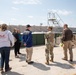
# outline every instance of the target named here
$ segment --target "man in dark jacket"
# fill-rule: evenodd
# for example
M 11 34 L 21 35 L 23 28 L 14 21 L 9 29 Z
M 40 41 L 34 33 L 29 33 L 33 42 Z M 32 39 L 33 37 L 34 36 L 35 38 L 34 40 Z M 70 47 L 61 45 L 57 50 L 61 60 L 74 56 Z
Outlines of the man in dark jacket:
M 24 31 L 23 35 L 23 39 L 24 45 L 26 48 L 26 61 L 28 64 L 32 64 L 33 62 L 32 60 L 31 62 L 33 50 L 32 45 L 32 32 L 29 30 L 31 30 L 31 26 L 29 25 L 26 26 L 26 31 Z
M 70 59 L 70 61 L 73 61 L 73 57 L 72 46 L 72 42 L 73 34 L 71 30 L 69 29 L 67 24 L 64 24 L 63 34 L 62 39 L 62 41 L 64 45 L 63 46 L 64 52 L 64 56 L 63 60 L 68 60 L 67 53 L 67 49 L 69 49 Z

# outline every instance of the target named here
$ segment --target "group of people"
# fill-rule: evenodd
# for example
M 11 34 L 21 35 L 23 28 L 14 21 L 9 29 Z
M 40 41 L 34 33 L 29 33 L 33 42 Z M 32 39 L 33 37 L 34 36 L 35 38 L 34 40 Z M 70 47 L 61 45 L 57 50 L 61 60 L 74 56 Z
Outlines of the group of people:
M 1 60 L 1 68 L 0 69 L 3 74 L 4 70 L 4 63 L 5 65 L 5 72 L 10 71 L 12 69 L 9 65 L 10 50 L 11 47 L 14 47 L 14 51 L 16 59 L 17 58 L 19 58 L 18 54 L 22 54 L 20 52 L 20 48 L 21 42 L 23 42 L 25 47 L 26 47 L 26 61 L 28 64 L 32 64 L 34 62 L 32 61 L 31 60 L 33 51 L 32 44 L 33 46 L 32 37 L 32 32 L 29 30 L 31 30 L 31 26 L 29 25 L 26 26 L 26 29 L 23 34 L 23 38 L 21 35 L 19 29 L 15 28 L 14 29 L 13 33 L 8 30 L 8 28 L 7 24 L 2 24 L 0 27 L 0 46 Z
M 10 47 L 14 47 L 15 56 L 16 58 L 20 57 L 17 55 L 22 53 L 20 53 L 20 47 L 22 41 L 23 43 L 26 48 L 26 62 L 29 64 L 35 63 L 34 62 L 30 60 L 32 59 L 33 47 L 32 34 L 31 27 L 30 25 L 26 25 L 26 29 L 23 34 L 23 36 L 22 38 L 20 32 L 16 27 L 14 30 L 13 35 L 7 28 L 9 27 L 5 24 L 2 24 L 0 27 L 0 46 L 1 60 L 1 72 L 4 72 L 3 67 L 4 69 L 4 62 L 5 64 L 5 72 L 6 72 L 12 69 L 9 65 L 10 50 Z M 46 49 L 45 50 L 46 62 L 44 63 L 48 65 L 49 63 L 49 59 L 52 63 L 54 60 L 54 55 L 53 51 L 54 45 L 54 37 L 55 35 L 53 31 L 53 26 L 52 28 L 51 26 L 47 28 L 48 31 L 46 32 L 44 36 L 45 40 Z M 64 52 L 64 56 L 63 60 L 68 60 L 67 53 L 67 49 L 69 49 L 70 59 L 71 63 L 73 61 L 73 57 L 72 46 L 71 42 L 73 37 L 73 34 L 71 30 L 69 29 L 67 24 L 64 24 L 63 32 L 61 41 L 64 45 L 63 48 Z
M 63 43 L 64 56 L 62 59 L 67 61 L 68 59 L 67 50 L 69 50 L 70 58 L 69 60 L 72 62 L 73 60 L 73 55 L 72 46 L 73 32 L 69 29 L 67 24 L 64 24 L 63 29 L 61 41 L 62 45 Z M 49 64 L 49 59 L 52 63 L 54 60 L 54 55 L 53 51 L 54 45 L 54 35 L 55 35 L 53 31 L 53 27 L 48 27 L 48 31 L 45 35 L 45 39 L 46 49 L 45 50 L 46 60 L 45 64 L 49 65 L 47 64 Z M 50 54 L 50 59 L 49 57 Z
M 15 57 L 18 58 L 19 57 L 18 54 L 22 54 L 20 52 L 20 48 L 22 40 L 21 33 L 20 35 L 20 30 L 16 28 L 14 28 L 13 34 L 15 42 L 14 45 L 14 49 Z

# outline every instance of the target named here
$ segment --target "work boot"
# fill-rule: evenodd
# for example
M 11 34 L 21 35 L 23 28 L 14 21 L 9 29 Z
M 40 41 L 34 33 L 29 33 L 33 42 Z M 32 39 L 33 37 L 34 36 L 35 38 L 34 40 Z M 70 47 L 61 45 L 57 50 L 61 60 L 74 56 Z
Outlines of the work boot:
M 71 62 L 74 62 L 72 61 L 74 60 L 70 59 Z
M 48 60 L 44 63 L 47 65 L 49 65 L 49 61 Z
M 33 64 L 34 62 L 35 61 L 32 61 L 28 62 L 28 64 Z
M 3 68 L 0 68 L 1 73 L 4 73 Z
M 54 62 L 53 59 L 50 59 L 50 62 Z
M 67 58 L 62 58 L 62 60 L 66 60 L 67 62 Z
M 19 51 L 18 54 L 21 54 Z
M 10 67 L 9 68 L 5 70 L 5 72 L 9 71 L 13 68 Z

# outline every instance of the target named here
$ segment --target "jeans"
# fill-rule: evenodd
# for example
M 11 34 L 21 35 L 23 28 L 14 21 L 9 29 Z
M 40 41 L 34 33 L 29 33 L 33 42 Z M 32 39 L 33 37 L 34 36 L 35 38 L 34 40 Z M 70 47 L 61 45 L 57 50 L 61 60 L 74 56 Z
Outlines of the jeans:
M 9 61 L 10 51 L 10 47 L 2 47 L 1 49 L 0 47 L 1 57 L 1 68 L 3 69 L 5 63 L 5 70 L 9 69 Z

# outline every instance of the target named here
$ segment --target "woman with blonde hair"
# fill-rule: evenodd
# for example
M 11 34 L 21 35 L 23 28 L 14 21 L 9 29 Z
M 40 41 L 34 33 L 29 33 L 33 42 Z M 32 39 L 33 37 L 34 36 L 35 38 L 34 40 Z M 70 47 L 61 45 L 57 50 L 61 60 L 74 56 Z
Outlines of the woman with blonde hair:
M 5 63 L 5 72 L 9 71 L 13 68 L 9 67 L 9 61 L 10 51 L 10 47 L 14 45 L 14 38 L 12 34 L 7 28 L 8 28 L 7 24 L 2 24 L 0 34 L 0 45 L 1 59 L 1 71 L 3 74 L 4 70 L 3 72 L 4 65 Z

